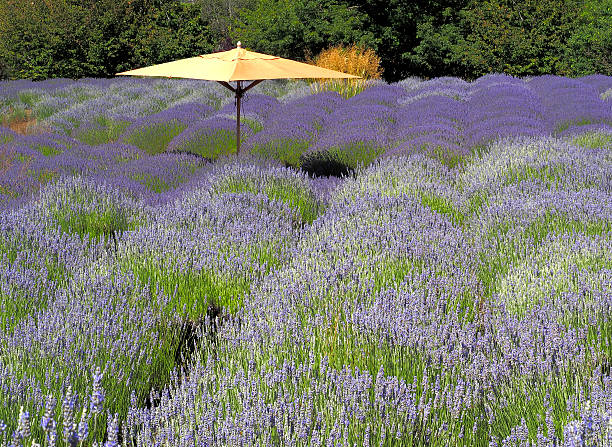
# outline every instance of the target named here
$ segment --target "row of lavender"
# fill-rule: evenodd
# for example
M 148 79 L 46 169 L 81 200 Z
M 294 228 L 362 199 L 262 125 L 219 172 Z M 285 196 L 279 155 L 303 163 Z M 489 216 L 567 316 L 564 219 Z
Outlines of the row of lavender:
M 470 83 L 454 78 L 441 78 L 430 81 L 409 80 L 393 85 L 377 85 L 346 101 L 333 92 L 306 96 L 303 83 L 274 84 L 248 96 L 244 102 L 244 153 L 301 167 L 330 159 L 348 168 L 367 165 L 376 158 L 423 151 L 453 167 L 471 154 L 483 150 L 490 141 L 509 136 L 566 135 L 591 129 L 612 127 L 612 104 L 605 94 L 612 84 L 611 77 L 593 76 L 577 80 L 555 77 L 545 77 L 523 80 L 501 75 L 490 75 Z M 29 107 L 40 121 L 38 129 L 48 131 L 40 135 L 21 136 L 0 127 L 0 142 L 4 143 L 3 170 L 8 172 L 0 185 L 2 203 L 21 203 L 42 183 L 57 175 L 100 174 L 140 188 L 164 192 L 187 180 L 201 163 L 195 158 L 177 156 L 151 157 L 165 152 L 190 154 L 210 161 L 235 150 L 234 104 L 224 90 L 209 83 L 173 80 L 122 80 L 48 81 L 43 83 L 15 82 L 2 84 L 4 116 L 15 117 Z
M 392 86 L 380 85 L 345 101 L 335 94 L 305 95 L 303 83 L 288 84 L 294 91 L 278 100 L 273 98 L 287 91 L 286 85 L 272 84 L 267 92 L 259 85 L 255 93 L 247 97 L 243 104 L 249 126 L 245 126 L 245 143 L 252 152 L 298 165 L 301 152 L 331 152 L 363 153 L 361 162 L 367 162 L 384 152 L 398 153 L 426 148 L 465 153 L 498 137 L 513 135 L 542 135 L 572 131 L 570 127 L 588 124 L 611 125 L 611 104 L 603 98 L 612 85 L 612 80 L 605 76 L 590 76 L 578 80 L 548 76 L 524 80 L 502 75 L 489 75 L 470 83 L 454 78 L 440 78 L 427 82 L 409 81 Z M 231 149 L 234 106 L 224 89 L 209 83 L 182 81 L 122 80 L 83 80 L 72 85 L 60 81 L 48 82 L 36 87 L 34 83 L 4 83 L 4 110 L 21 110 L 28 107 L 54 131 L 73 136 L 83 142 L 94 144 L 118 139 L 136 145 L 150 153 L 172 150 L 197 151 L 211 159 Z M 353 165 L 360 160 L 349 160 Z
M 236 312 L 253 283 L 275 271 L 289 259 L 302 227 L 318 215 L 326 184 L 314 189 L 307 177 L 284 168 L 217 165 L 198 172 L 198 179 L 162 206 L 152 206 L 124 185 L 107 183 L 103 178 L 64 177 L 43 187 L 34 200 L 17 209 L 0 213 L 0 369 L 0 438 L 15 445 L 30 445 L 30 439 L 45 440 L 45 445 L 85 443 L 105 437 L 107 446 L 113 445 L 113 423 L 116 413 L 124 424 L 130 405 L 151 406 L 150 391 L 163 389 L 176 371 L 185 366 L 190 353 L 185 338 L 221 310 Z
M 609 133 L 596 131 L 566 141 L 551 139 L 495 143 L 461 170 L 451 169 L 417 153 L 385 160 L 351 180 L 333 182 L 310 179 L 284 167 L 202 163 L 196 156 L 168 154 L 149 158 L 132 146 L 80 147 L 97 175 L 73 179 L 69 170 L 43 188 L 33 201 L 1 214 L 0 273 L 3 325 L 0 345 L 3 397 L 0 407 L 6 439 L 17 444 L 57 437 L 68 445 L 104 438 L 109 446 L 132 438 L 140 445 L 333 444 L 356 445 L 488 445 L 489 441 L 520 445 L 525 436 L 544 445 L 585 441 L 601 446 L 609 442 L 611 337 L 610 316 L 610 245 L 611 139 Z M 184 335 L 188 326 L 205 330 L 209 305 L 225 307 L 235 316 L 204 337 L 193 366 L 179 374 L 171 369 L 185 364 Z M 145 160 L 182 168 L 188 180 L 175 183 L 172 169 L 158 171 L 158 181 L 175 186 L 162 195 L 113 170 L 128 163 L 135 172 Z M 149 397 L 150 390 L 163 388 L 162 397 Z
M 578 131 L 584 126 L 612 128 L 612 104 L 602 98 L 602 92 L 610 88 L 612 79 L 603 75 L 575 80 L 549 76 L 525 80 L 499 75 L 481 77 L 472 83 L 453 78 L 441 78 L 424 82 L 372 87 L 346 101 L 332 94 L 311 96 L 290 102 L 266 114 L 263 124 L 263 130 L 245 143 L 253 152 L 296 164 L 296 154 L 304 153 L 301 161 L 310 154 L 328 154 L 354 168 L 360 163 L 366 165 L 378 157 L 425 151 L 453 166 L 476 150 L 482 150 L 490 141 L 509 136 L 524 136 L 563 135 Z M 252 108 L 255 114 L 262 108 L 256 105 Z
M 419 153 L 384 160 L 351 179 L 335 182 L 310 179 L 287 168 L 229 163 L 203 168 L 175 199 L 153 206 L 121 187 L 96 179 L 68 178 L 44 187 L 36 200 L 1 216 L 0 277 L 2 303 L 0 427 L 12 445 L 30 445 L 31 440 L 70 445 L 104 440 L 106 445 L 503 445 L 608 445 L 612 439 L 611 367 L 612 363 L 612 136 L 593 132 L 570 142 L 549 138 L 527 138 L 493 144 L 485 155 L 458 171 Z M 194 354 L 181 349 L 183 332 L 189 323 L 200 338 Z M 228 309 L 222 320 L 210 321 L 209 304 Z
M 290 260 L 254 285 L 234 319 L 222 326 L 214 342 L 205 341 L 189 373 L 163 392 L 156 409 L 130 408 L 124 435 L 142 445 L 401 445 L 606 446 L 612 442 L 612 255 L 612 137 L 594 133 L 571 144 L 558 139 L 525 139 L 493 145 L 488 154 L 459 172 L 419 154 L 387 160 L 346 181 L 333 192 L 327 212 L 304 231 Z

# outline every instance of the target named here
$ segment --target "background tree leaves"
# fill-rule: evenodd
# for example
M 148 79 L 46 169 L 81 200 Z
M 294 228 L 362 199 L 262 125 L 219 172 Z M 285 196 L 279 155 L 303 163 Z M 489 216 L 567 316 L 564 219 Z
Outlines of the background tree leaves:
M 356 44 L 373 49 L 381 57 L 384 79 L 391 82 L 411 76 L 429 77 L 456 76 L 472 79 L 487 73 L 502 72 L 517 76 L 548 74 L 579 76 L 593 73 L 612 74 L 612 0 L 429 0 L 418 2 L 405 0 L 55 0 L 0 0 L 0 79 L 28 78 L 38 80 L 53 77 L 107 77 L 129 69 L 234 47 L 239 39 L 246 48 L 299 60 L 315 56 L 322 50 L 338 44 Z

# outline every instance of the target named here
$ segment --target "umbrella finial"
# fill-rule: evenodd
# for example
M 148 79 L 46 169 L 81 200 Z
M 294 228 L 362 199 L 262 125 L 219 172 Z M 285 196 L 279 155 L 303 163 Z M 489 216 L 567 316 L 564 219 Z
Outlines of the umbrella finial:
M 239 40 L 237 43 L 237 48 L 241 48 L 241 43 Z

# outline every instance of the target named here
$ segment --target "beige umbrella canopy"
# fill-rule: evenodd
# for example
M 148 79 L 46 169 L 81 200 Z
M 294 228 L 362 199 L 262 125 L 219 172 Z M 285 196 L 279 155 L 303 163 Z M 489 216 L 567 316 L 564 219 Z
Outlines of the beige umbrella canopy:
M 240 102 L 244 93 L 264 80 L 269 79 L 340 78 L 360 78 L 356 76 L 308 64 L 269 55 L 254 52 L 243 49 L 238 41 L 237 48 L 227 51 L 198 56 L 119 73 L 116 75 L 199 79 L 216 81 L 235 93 L 237 104 L 237 153 L 240 148 Z M 243 81 L 253 81 L 244 88 Z M 233 81 L 237 82 L 235 87 L 228 83 Z

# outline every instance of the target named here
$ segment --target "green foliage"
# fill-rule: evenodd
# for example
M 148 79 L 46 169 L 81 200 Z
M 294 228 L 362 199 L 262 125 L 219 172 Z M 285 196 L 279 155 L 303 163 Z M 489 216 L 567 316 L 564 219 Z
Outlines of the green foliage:
M 410 58 L 412 62 L 418 69 L 419 74 L 428 77 L 437 77 L 441 72 L 447 75 L 460 76 L 465 77 L 469 75 L 454 51 L 456 47 L 462 40 L 462 24 L 456 20 L 450 23 L 437 24 L 432 16 L 417 25 L 417 37 L 419 41 L 418 45 L 414 48 Z
M 457 209 L 449 199 L 432 193 L 423 193 L 421 196 L 421 201 L 423 205 L 440 214 L 448 216 L 455 225 L 462 225 L 462 224 L 466 217 L 464 213 Z
M 236 153 L 236 137 L 233 132 L 226 130 L 219 130 L 207 135 L 205 130 L 199 134 L 197 133 L 190 139 L 175 147 L 176 151 L 198 155 L 210 160 L 214 160 L 223 155 L 227 155 Z
M 210 305 L 234 312 L 242 306 L 242 296 L 250 290 L 250 284 L 248 280 L 240 277 L 229 279 L 222 278 L 210 271 L 195 271 L 187 269 L 183 271 L 178 269 L 145 261 L 133 260 L 127 263 L 128 267 L 142 283 L 163 289 L 172 299 L 164 311 L 169 317 L 177 313 L 194 321 L 203 320 Z
M 267 142 L 263 144 L 256 145 L 249 150 L 252 154 L 266 158 L 270 158 L 279 160 L 289 166 L 298 167 L 300 163 L 300 156 L 308 149 L 310 142 L 306 140 L 296 139 L 285 139 L 279 138 Z
M 134 228 L 137 224 L 135 220 L 130 218 L 126 213 L 118 209 L 110 208 L 100 212 L 94 211 L 89 211 L 73 213 L 71 210 L 62 209 L 56 212 L 54 216 L 62 230 L 67 233 L 75 233 L 82 237 L 88 237 L 92 239 L 115 237 L 116 234 Z
M 48 145 L 37 145 L 33 148 L 35 149 L 45 156 L 52 156 L 57 155 L 61 153 L 58 149 L 52 146 Z
M 88 0 L 80 2 L 73 0 L 56 0 L 28 2 L 19 2 L 7 0 L 0 3 L 0 77 L 42 79 L 54 77 L 66 77 L 70 78 L 111 76 L 115 73 L 139 66 L 143 66 L 208 52 L 212 49 L 210 38 L 197 6 L 173 0 Z
M 14 137 L 10 134 L 6 134 L 4 135 L 0 135 L 0 145 L 8 143 L 14 139 Z M 3 160 L 3 158 L 4 154 L 1 154 L 0 157 L 0 164 Z
M 586 0 L 577 19 L 577 25 L 573 33 L 569 38 L 564 62 L 567 66 L 567 71 L 573 75 L 579 76 L 597 73 L 612 75 L 612 19 L 612 0 Z
M 30 78 L 36 80 L 54 77 L 107 77 L 121 71 L 234 47 L 236 41 L 241 40 L 246 48 L 303 61 L 331 46 L 341 44 L 357 44 L 375 51 L 380 58 L 385 80 L 391 82 L 415 75 L 424 77 L 459 76 L 470 79 L 492 72 L 502 72 L 517 76 L 548 74 L 579 76 L 595 73 L 612 75 L 612 0 L 554 0 L 543 2 L 535 0 L 430 0 L 419 2 L 404 0 L 135 0 L 39 0 L 33 1 L 1 0 L 0 5 L 0 79 Z
M 263 129 L 263 125 L 260 121 L 253 119 L 245 117 L 241 117 L 241 119 L 244 123 L 248 125 L 251 130 L 254 134 L 259 132 Z
M 244 10 L 233 34 L 234 40 L 241 40 L 246 48 L 293 59 L 303 60 L 312 55 L 317 54 L 331 44 L 343 44 L 357 43 L 370 48 L 375 42 L 374 34 L 366 28 L 367 16 L 343 2 L 334 0 L 258 0 L 252 9 Z
M 171 186 L 162 179 L 156 176 L 148 174 L 136 174 L 130 177 L 137 181 L 146 186 L 147 189 L 154 192 L 159 193 L 169 190 Z
M 30 78 L 36 80 L 52 77 L 80 77 L 86 75 L 86 52 L 83 44 L 86 39 L 87 26 L 89 22 L 85 9 L 69 2 L 19 2 L 7 1 L 0 4 L 0 60 L 4 59 L 12 78 Z
M 219 194 L 228 192 L 235 193 L 248 192 L 256 194 L 263 193 L 271 200 L 279 200 L 288 205 L 295 213 L 302 223 L 312 223 L 322 211 L 323 207 L 312 192 L 302 184 L 287 179 L 277 178 L 271 178 L 266 181 L 263 186 L 259 185 L 254 182 L 250 182 L 246 179 L 228 177 L 228 178 L 214 186 L 214 191 Z
M 8 80 L 10 77 L 10 71 L 8 64 L 6 60 L 0 57 L 0 80 Z
M 602 132 L 587 132 L 574 136 L 571 140 L 572 144 L 592 149 L 601 148 L 607 146 L 612 146 L 612 133 Z
M 111 142 L 117 140 L 121 134 L 129 124 L 129 122 L 123 121 L 115 121 L 101 114 L 95 121 L 95 127 L 87 127 L 83 130 L 77 129 L 73 137 L 84 143 L 91 145 L 97 145 Z
M 486 294 L 490 295 L 498 290 L 500 280 L 508 271 L 510 266 L 520 261 L 523 251 L 520 246 L 526 241 L 531 246 L 539 246 L 548 234 L 556 234 L 578 232 L 590 235 L 604 235 L 612 229 L 610 223 L 604 220 L 594 220 L 585 224 L 566 215 L 557 215 L 548 213 L 523 228 L 516 240 L 509 240 L 507 236 L 511 229 L 511 224 L 507 222 L 500 223 L 494 228 L 490 230 L 489 237 L 497 242 L 498 249 L 493 257 L 481 256 L 478 274 L 479 279 L 483 285 Z
M 207 29 L 211 36 L 212 41 L 216 43 L 216 50 L 223 51 L 236 46 L 232 39 L 232 29 L 235 22 L 238 18 L 241 10 L 245 9 L 249 10 L 255 7 L 257 0 L 200 0 L 196 2 L 200 6 L 201 15 L 207 25 Z
M 158 154 L 165 151 L 168 144 L 172 139 L 183 131 L 187 126 L 175 120 L 172 121 L 159 123 L 137 129 L 124 138 L 127 143 L 132 144 L 144 151 L 152 155 Z
M 465 29 L 464 37 L 454 48 L 455 55 L 467 69 L 472 78 L 494 72 L 502 72 L 516 76 L 547 74 L 568 74 L 564 63 L 567 41 L 575 28 L 580 6 L 579 0 L 553 0 L 545 2 L 534 0 L 488 0 L 484 1 L 473 1 L 461 13 Z
M 128 2 L 126 12 L 131 19 L 129 28 L 120 26 L 121 20 L 108 22 L 109 27 L 117 26 L 119 33 L 118 40 L 120 52 L 111 65 L 116 65 L 116 71 L 122 71 L 138 67 L 175 60 L 209 52 L 214 50 L 212 39 L 205 23 L 202 19 L 199 8 L 195 5 L 175 0 L 133 0 Z M 102 47 L 100 55 L 106 50 Z
M 557 135 L 566 130 L 571 126 L 583 126 L 588 125 L 594 123 L 589 119 L 575 119 L 577 120 L 572 120 L 563 122 L 560 124 L 555 128 L 555 132 Z
M 377 158 L 384 153 L 385 148 L 375 144 L 359 141 L 354 143 L 345 145 L 341 147 L 332 147 L 327 150 L 327 152 L 331 158 L 353 169 L 370 165 Z
M 430 77 L 448 75 L 465 75 L 462 66 L 455 58 L 452 50 L 456 42 L 462 39 L 462 24 L 457 14 L 467 5 L 468 0 L 429 0 L 418 2 L 407 0 L 347 0 L 348 4 L 356 7 L 368 16 L 367 27 L 376 37 L 374 48 L 382 60 L 382 67 L 385 80 L 392 82 L 398 81 L 412 75 Z

